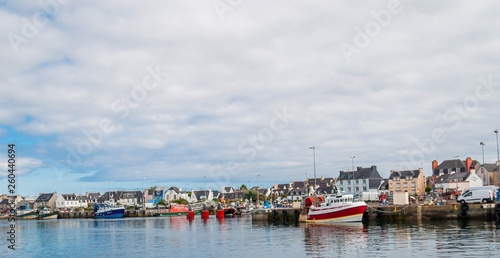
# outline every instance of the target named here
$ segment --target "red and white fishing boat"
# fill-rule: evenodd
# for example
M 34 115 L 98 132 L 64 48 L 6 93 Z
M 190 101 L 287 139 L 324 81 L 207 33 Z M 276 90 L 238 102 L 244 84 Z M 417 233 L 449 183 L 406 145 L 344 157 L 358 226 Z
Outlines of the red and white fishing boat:
M 335 196 L 336 195 L 330 196 L 325 199 L 321 196 L 311 196 L 305 199 L 305 204 L 307 211 L 307 216 L 306 223 L 332 223 L 355 222 L 362 222 L 363 215 L 367 208 L 365 201 L 355 201 L 352 194 L 345 194 L 347 195 Z

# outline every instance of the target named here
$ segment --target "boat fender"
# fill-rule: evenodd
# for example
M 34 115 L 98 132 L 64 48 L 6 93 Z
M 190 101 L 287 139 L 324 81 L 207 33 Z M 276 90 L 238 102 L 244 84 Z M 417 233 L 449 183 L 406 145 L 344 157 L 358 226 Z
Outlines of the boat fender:
M 497 203 L 495 206 L 495 210 L 498 212 L 500 212 L 500 203 Z
M 462 211 L 460 214 L 460 218 L 464 219 L 467 218 L 468 215 L 466 211 Z
M 284 220 L 287 221 L 288 219 L 288 214 L 287 210 L 283 210 L 283 212 Z
M 278 212 L 277 210 L 273 210 L 272 214 L 272 218 L 274 222 L 277 220 Z
M 464 211 L 465 212 L 469 210 L 469 205 L 465 203 L 460 205 L 462 206 L 460 207 L 461 211 Z

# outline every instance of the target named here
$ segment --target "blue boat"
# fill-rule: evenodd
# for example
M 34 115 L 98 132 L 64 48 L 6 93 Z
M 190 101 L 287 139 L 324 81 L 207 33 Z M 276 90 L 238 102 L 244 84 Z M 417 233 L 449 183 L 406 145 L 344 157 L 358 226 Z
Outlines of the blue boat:
M 124 216 L 125 209 L 126 208 L 122 207 L 111 206 L 107 204 L 96 204 L 94 207 L 94 212 L 93 218 L 97 219 L 112 218 L 123 218 Z

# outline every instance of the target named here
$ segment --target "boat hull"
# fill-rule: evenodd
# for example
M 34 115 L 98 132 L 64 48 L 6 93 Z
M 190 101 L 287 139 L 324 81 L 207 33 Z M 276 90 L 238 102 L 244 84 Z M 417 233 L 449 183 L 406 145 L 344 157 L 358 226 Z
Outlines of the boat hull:
M 19 220 L 31 220 L 36 218 L 37 216 L 37 215 L 36 211 L 32 211 L 27 213 L 16 215 L 16 217 L 15 218 Z
M 50 215 L 46 215 L 37 217 L 36 219 L 41 220 L 49 220 L 56 219 L 58 218 L 58 214 L 52 214 Z
M 362 222 L 363 215 L 367 208 L 366 204 L 363 202 L 359 203 L 353 203 L 348 205 L 336 206 L 331 206 L 311 208 L 309 211 L 306 222 L 309 223 L 334 223 L 357 222 Z
M 122 209 L 114 209 L 110 210 L 98 211 L 94 214 L 93 218 L 98 219 L 118 218 L 123 218 L 124 216 L 125 209 L 124 208 Z
M 173 217 L 186 216 L 187 212 L 188 211 L 184 211 L 182 212 L 164 212 L 156 213 L 152 216 L 159 217 Z M 195 211 L 196 216 L 197 215 L 201 214 L 201 210 L 199 210 Z

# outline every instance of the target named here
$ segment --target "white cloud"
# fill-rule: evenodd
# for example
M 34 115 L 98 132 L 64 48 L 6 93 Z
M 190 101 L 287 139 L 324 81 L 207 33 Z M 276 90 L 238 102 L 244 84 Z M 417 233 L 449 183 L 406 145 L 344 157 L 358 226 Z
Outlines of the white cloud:
M 479 141 L 487 141 L 484 159 L 493 161 L 495 154 L 493 129 L 497 128 L 494 118 L 499 116 L 494 100 L 498 98 L 499 87 L 461 120 L 460 126 L 450 129 L 455 124 L 442 118 L 447 112 L 474 95 L 479 76 L 492 75 L 495 82 L 500 81 L 497 50 L 500 35 L 493 25 L 498 23 L 498 7 L 492 2 L 475 3 L 466 1 L 447 3 L 401 1 L 402 10 L 347 63 L 339 47 L 340 42 L 353 43 L 357 27 L 362 29 L 374 19 L 371 13 L 387 9 L 387 1 L 364 3 L 304 3 L 297 1 L 264 2 L 246 1 L 220 19 L 211 3 L 167 2 L 132 3 L 70 1 L 61 6 L 46 25 L 15 52 L 8 40 L 0 42 L 2 70 L 0 74 L 0 129 L 5 141 L 23 142 L 30 151 L 29 156 L 45 164 L 53 160 L 65 162 L 68 152 L 98 139 L 88 154 L 80 154 L 81 165 L 71 167 L 72 173 L 81 173 L 87 181 L 135 181 L 138 173 L 154 180 L 192 179 L 196 181 L 234 161 L 241 165 L 241 171 L 231 177 L 241 181 L 259 174 L 262 182 L 293 179 L 312 172 L 310 145 L 317 146 L 317 173 L 334 177 L 338 171 L 352 168 L 350 156 L 356 155 L 356 166 L 378 165 L 381 172 L 394 169 L 413 152 L 420 150 L 417 142 L 429 139 L 436 128 L 444 128 L 448 138 L 425 155 L 422 164 L 427 174 L 432 158 L 444 159 L 457 155 L 480 159 Z M 259 149 L 250 161 L 238 151 L 242 143 L 251 141 L 270 124 L 275 109 L 295 106 L 296 117 L 281 131 L 274 134 L 273 139 Z M 11 4 L 0 9 L 0 32 L 22 34 L 23 18 L 32 19 L 34 14 L 44 10 L 38 5 Z M 148 74 L 146 68 L 158 66 L 169 75 L 155 89 L 143 91 L 147 94 L 127 107 L 122 97 L 130 96 Z M 104 119 L 113 125 L 113 132 L 95 134 Z

